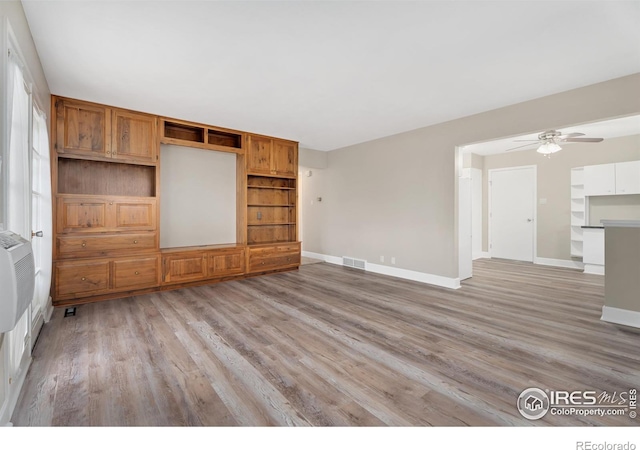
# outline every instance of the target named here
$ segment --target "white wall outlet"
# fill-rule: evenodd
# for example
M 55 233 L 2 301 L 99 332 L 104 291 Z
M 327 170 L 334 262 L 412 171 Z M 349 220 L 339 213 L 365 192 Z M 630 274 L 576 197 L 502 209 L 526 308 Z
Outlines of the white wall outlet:
M 542 205 L 547 204 L 547 199 L 545 198 L 540 198 L 539 203 L 540 204 Z
M 380 256 L 380 262 L 383 263 L 384 263 L 384 256 Z
M 395 257 L 391 257 L 391 262 L 394 266 L 396 263 L 396 259 Z

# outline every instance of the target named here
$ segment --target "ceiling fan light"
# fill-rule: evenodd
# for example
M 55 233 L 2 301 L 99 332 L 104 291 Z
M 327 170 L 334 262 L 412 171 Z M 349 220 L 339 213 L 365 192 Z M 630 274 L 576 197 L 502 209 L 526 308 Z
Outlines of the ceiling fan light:
M 554 153 L 562 149 L 559 145 L 553 142 L 546 142 L 539 147 L 538 146 L 537 152 L 542 154 L 547 155 Z

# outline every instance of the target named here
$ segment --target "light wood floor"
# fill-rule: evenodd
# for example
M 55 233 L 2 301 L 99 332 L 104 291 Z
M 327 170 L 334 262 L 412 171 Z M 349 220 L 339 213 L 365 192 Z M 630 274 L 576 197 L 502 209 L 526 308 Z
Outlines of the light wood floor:
M 37 344 L 32 365 L 12 421 L 17 425 L 314 425 L 322 426 L 441 425 L 639 425 L 638 418 L 548 416 L 534 423 L 521 417 L 514 404 L 524 388 L 623 391 L 640 386 L 640 332 L 599 321 L 603 299 L 603 278 L 576 271 L 495 260 L 479 260 L 474 265 L 474 277 L 459 290 L 448 290 L 323 263 L 303 266 L 299 271 L 80 306 L 75 317 L 63 318 L 63 310 L 56 310 L 52 321 L 46 324 Z

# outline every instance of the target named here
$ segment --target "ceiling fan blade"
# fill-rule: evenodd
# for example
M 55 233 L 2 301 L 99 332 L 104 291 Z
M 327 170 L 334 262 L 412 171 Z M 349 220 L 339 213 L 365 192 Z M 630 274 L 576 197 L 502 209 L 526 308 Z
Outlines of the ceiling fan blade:
M 557 137 L 560 139 L 573 138 L 586 135 L 584 133 L 574 132 L 572 133 L 564 134 Z
M 531 139 L 527 140 L 515 140 L 512 142 L 537 142 L 540 140 L 538 139 Z
M 535 143 L 531 143 L 527 144 L 512 148 L 505 150 L 505 152 L 513 151 L 514 150 L 529 146 L 536 145 L 534 144 L 538 142 L 539 141 L 535 141 Z
M 596 143 L 601 142 L 605 139 L 601 138 L 568 138 L 561 141 L 564 142 L 579 142 Z

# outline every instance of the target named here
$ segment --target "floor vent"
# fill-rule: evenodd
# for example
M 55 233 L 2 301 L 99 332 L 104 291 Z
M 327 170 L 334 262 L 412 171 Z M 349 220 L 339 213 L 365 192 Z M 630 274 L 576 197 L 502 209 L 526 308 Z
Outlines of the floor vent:
M 349 267 L 365 270 L 366 265 L 366 261 L 364 260 L 357 259 L 348 257 L 343 257 L 343 265 Z

